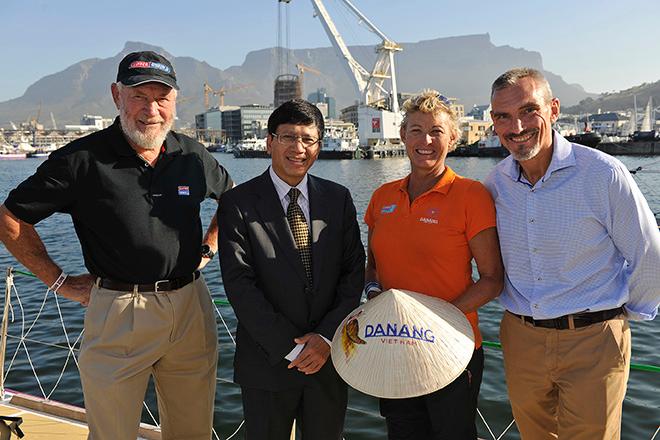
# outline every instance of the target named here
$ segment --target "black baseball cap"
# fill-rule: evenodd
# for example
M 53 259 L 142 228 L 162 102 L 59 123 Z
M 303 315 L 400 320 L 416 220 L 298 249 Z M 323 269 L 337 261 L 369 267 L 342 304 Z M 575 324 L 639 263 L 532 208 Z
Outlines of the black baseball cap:
M 176 75 L 170 62 L 164 57 L 159 54 L 152 51 L 131 52 L 123 58 L 119 65 L 116 81 L 130 87 L 136 86 L 150 82 L 159 82 L 175 89 L 179 90 L 176 80 Z

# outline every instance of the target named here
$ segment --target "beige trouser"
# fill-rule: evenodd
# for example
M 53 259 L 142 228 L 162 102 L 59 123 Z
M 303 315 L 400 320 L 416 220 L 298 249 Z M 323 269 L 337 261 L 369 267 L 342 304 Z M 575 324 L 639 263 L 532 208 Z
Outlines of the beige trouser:
M 153 375 L 157 394 L 158 408 L 163 440 L 209 440 L 211 436 L 216 380 L 217 356 L 217 330 L 213 306 L 205 281 L 201 277 L 181 289 L 160 293 L 145 293 L 121 292 L 93 287 L 90 301 L 85 318 L 85 332 L 79 360 L 89 431 L 89 440 L 136 440 L 149 375 Z
M 622 315 L 610 320 L 575 329 L 558 330 L 534 327 L 505 311 L 500 328 L 500 339 L 503 347 L 506 378 L 510 400 L 517 426 L 524 440 L 560 439 L 565 440 L 611 440 L 620 438 L 622 407 L 629 371 L 631 348 L 630 330 L 626 318 Z

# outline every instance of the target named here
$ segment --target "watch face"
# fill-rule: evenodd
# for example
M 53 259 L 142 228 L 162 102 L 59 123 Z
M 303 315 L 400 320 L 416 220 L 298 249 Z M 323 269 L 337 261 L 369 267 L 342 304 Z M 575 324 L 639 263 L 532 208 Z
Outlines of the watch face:
M 211 249 L 209 245 L 207 244 L 203 244 L 201 247 L 201 254 L 203 257 L 212 258 L 215 254 Z

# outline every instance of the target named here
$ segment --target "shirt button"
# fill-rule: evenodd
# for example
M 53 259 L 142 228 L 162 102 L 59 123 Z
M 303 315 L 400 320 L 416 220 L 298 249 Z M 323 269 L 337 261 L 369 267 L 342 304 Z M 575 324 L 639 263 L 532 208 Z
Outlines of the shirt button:
M 533 188 L 529 191 L 533 193 L 535 192 L 535 189 Z
M 534 304 L 533 306 L 536 310 L 537 308 L 538 310 L 539 306 L 538 304 Z
M 542 277 L 537 277 L 537 281 L 541 281 L 542 279 Z
M 531 218 L 529 221 L 529 223 L 534 223 L 535 222 L 534 218 Z

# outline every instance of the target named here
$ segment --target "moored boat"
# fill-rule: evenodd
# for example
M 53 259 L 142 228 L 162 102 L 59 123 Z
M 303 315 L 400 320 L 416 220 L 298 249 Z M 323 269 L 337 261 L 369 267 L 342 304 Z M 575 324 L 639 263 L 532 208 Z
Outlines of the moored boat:
M 0 145 L 0 160 L 18 160 L 27 158 L 27 153 L 16 148 L 10 145 L 6 144 L 7 145 Z
M 330 119 L 325 121 L 325 128 L 321 148 L 319 155 L 319 159 L 352 159 L 359 157 L 359 140 L 355 126 L 351 123 L 338 120 L 332 120 Z
M 600 135 L 595 132 L 590 131 L 571 135 L 564 136 L 568 141 L 579 144 L 594 148 L 600 143 L 602 139 Z
M 269 156 L 266 147 L 266 139 L 264 138 L 260 139 L 256 138 L 249 138 L 241 141 L 233 150 L 234 157 L 239 158 L 268 158 Z

